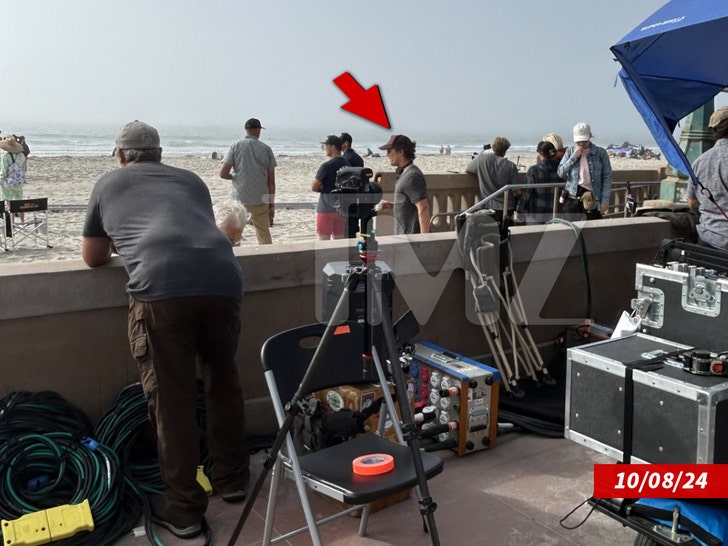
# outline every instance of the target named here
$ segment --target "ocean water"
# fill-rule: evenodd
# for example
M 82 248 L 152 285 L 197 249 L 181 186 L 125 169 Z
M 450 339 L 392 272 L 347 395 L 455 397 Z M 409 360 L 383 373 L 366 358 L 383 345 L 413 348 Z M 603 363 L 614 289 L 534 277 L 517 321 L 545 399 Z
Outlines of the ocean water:
M 118 128 L 104 125 L 46 125 L 34 124 L 20 127 L 16 125 L 2 127 L 4 137 L 11 132 L 17 135 L 24 134 L 34 156 L 99 156 L 110 155 L 114 147 L 114 137 Z M 232 143 L 244 137 L 244 130 L 238 126 L 160 126 L 159 130 L 164 155 L 172 156 L 224 154 Z M 271 147 L 277 156 L 291 156 L 321 153 L 321 144 L 327 133 L 310 129 L 297 129 L 269 127 L 262 132 L 261 139 Z M 441 147 L 449 146 L 453 155 L 465 154 L 469 155 L 482 151 L 484 142 L 475 137 L 456 137 L 431 134 L 427 135 L 410 135 L 417 143 L 417 155 L 439 155 Z M 389 139 L 391 132 L 382 130 L 354 134 L 354 149 L 363 156 L 369 148 L 376 153 L 381 153 L 377 148 Z M 535 145 L 513 143 L 509 151 L 510 156 L 535 152 Z

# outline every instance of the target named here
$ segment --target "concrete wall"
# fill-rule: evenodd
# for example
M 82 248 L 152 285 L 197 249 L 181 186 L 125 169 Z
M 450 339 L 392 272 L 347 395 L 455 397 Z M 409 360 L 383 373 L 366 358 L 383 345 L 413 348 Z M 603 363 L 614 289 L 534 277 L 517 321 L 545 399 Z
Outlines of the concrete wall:
M 94 422 L 108 409 L 123 386 L 138 380 L 136 365 L 130 355 L 126 337 L 126 273 L 118 257 L 108 265 L 89 270 L 81 261 L 50 262 L 0 266 L 0 398 L 13 391 L 54 390 L 86 412 Z M 243 330 L 240 341 L 239 364 L 247 400 L 249 431 L 268 432 L 275 429 L 258 356 L 263 341 L 276 332 L 318 320 L 322 298 L 322 269 L 327 262 L 357 260 L 349 240 L 235 249 L 246 276 Z M 421 326 L 420 337 L 469 357 L 488 353 L 481 326 L 468 318 L 465 309 L 466 282 L 454 232 L 410 237 L 382 237 L 380 259 L 393 270 L 397 284 L 394 301 L 394 318 L 412 308 Z M 523 281 L 523 295 L 533 309 L 528 319 L 538 342 L 553 340 L 564 328 L 584 318 L 586 293 L 582 261 L 572 228 L 565 225 L 513 227 L 511 240 L 516 278 Z M 613 324 L 634 295 L 634 265 L 652 259 L 662 239 L 673 236 L 669 222 L 653 218 L 607 220 L 582 224 L 593 293 L 592 317 Z
M 455 217 L 446 213 L 466 210 L 481 200 L 477 176 L 473 174 L 459 173 L 426 174 L 430 213 L 434 219 L 431 226 L 432 232 L 452 231 L 456 229 Z M 639 204 L 648 199 L 657 199 L 660 194 L 660 182 L 665 176 L 663 167 L 654 169 L 620 170 L 613 171 L 613 188 L 610 197 L 610 214 L 619 215 L 624 213 L 627 196 L 627 184 L 630 183 L 630 194 Z M 393 193 L 398 174 L 391 172 L 376 172 L 372 178 L 382 187 L 384 200 L 393 202 Z M 391 211 L 386 211 L 375 218 L 375 226 L 379 235 L 390 235 L 395 233 Z M 525 184 L 525 172 L 520 172 L 520 183 Z M 508 202 L 512 204 L 514 197 L 507 193 Z

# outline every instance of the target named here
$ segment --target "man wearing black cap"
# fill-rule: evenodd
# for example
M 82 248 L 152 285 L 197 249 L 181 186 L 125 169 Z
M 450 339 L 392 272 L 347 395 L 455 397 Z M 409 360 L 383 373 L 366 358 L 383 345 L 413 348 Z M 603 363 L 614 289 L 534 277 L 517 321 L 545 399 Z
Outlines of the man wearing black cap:
M 393 135 L 385 145 L 379 147 L 380 150 L 385 150 L 391 165 L 395 166 L 399 176 L 396 182 L 394 192 L 394 204 L 382 202 L 382 210 L 393 209 L 395 234 L 430 233 L 430 209 L 427 197 L 427 190 L 425 177 L 421 170 L 414 164 L 416 143 L 412 141 L 405 135 Z
M 156 429 L 161 477 L 166 486 L 164 498 L 152 503 L 152 519 L 180 538 L 190 538 L 200 533 L 209 497 L 196 478 L 200 457 L 198 439 L 196 373 L 198 368 L 205 385 L 208 446 L 213 460 L 212 485 L 226 502 L 242 502 L 249 479 L 249 457 L 245 447 L 244 402 L 235 358 L 241 327 L 242 271 L 227 237 L 216 226 L 209 189 L 196 173 L 162 164 L 158 130 L 138 120 L 124 126 L 117 135 L 115 155 L 121 167 L 101 177 L 92 189 L 84 225 L 82 256 L 88 266 L 97 267 L 109 262 L 113 250 L 119 254 L 130 278 L 126 287 L 129 297 L 128 332 L 131 350 L 138 366 L 151 421 Z
M 724 106 L 715 111 L 709 119 L 708 125 L 714 132 L 716 139 L 715 145 L 696 159 L 693 164 L 693 169 L 698 180 L 709 192 L 702 191 L 693 184 L 688 184 L 688 195 L 687 200 L 690 207 L 699 213 L 699 221 L 697 228 L 699 243 L 706 246 L 724 250 L 728 250 L 728 219 L 721 213 L 728 210 L 728 181 L 724 175 L 728 162 L 728 106 Z M 710 201 L 711 196 L 716 202 Z
M 273 223 L 275 212 L 274 200 L 275 194 L 275 168 L 277 164 L 273 153 L 270 147 L 259 140 L 262 127 L 260 121 L 254 117 L 245 122 L 246 137 L 231 146 L 224 159 L 219 174 L 222 179 L 232 180 L 231 196 L 243 203 L 250 214 L 256 233 L 258 244 L 272 244 L 270 227 Z
M 347 161 L 351 167 L 364 167 L 364 162 L 360 155 L 356 153 L 352 146 L 353 139 L 350 133 L 342 132 L 340 136 L 342 143 L 342 155 Z M 359 230 L 358 218 L 355 216 L 351 216 L 347 218 L 346 238 L 356 238 Z
M 343 238 L 347 223 L 345 218 L 339 214 L 331 202 L 330 196 L 331 192 L 335 187 L 337 170 L 350 165 L 342 156 L 342 139 L 335 135 L 329 135 L 323 143 L 325 153 L 330 159 L 321 165 L 312 183 L 312 191 L 320 193 L 319 199 L 316 210 L 316 231 L 320 240 L 339 239 Z

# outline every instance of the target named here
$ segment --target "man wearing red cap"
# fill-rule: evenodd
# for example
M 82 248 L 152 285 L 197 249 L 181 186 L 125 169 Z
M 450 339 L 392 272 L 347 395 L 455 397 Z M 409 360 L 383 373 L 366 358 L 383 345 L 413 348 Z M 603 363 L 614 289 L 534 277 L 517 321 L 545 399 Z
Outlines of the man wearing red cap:
M 427 190 L 425 177 L 421 170 L 414 164 L 416 143 L 404 135 L 393 135 L 385 145 L 379 147 L 380 150 L 385 150 L 391 165 L 396 167 L 399 176 L 396 182 L 394 192 L 394 204 L 382 201 L 382 210 L 392 210 L 395 221 L 395 234 L 430 233 L 430 209 L 427 197 Z

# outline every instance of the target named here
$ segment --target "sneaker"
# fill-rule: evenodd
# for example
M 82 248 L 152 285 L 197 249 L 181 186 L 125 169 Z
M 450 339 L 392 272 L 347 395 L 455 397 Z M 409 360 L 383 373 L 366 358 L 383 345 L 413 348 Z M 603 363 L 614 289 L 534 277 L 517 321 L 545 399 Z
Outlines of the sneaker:
M 201 523 L 191 525 L 184 527 L 179 527 L 169 522 L 158 516 L 152 516 L 152 522 L 157 524 L 165 528 L 178 538 L 187 539 L 196 537 L 201 533 L 202 529 Z
M 239 503 L 244 501 L 246 497 L 247 493 L 246 487 L 238 490 L 221 494 L 223 501 L 230 503 Z
M 202 522 L 187 526 L 177 526 L 166 520 L 164 516 L 164 497 L 161 495 L 153 495 L 149 497 L 149 501 L 151 512 L 151 521 L 163 527 L 179 538 L 186 539 L 195 537 L 201 533 L 202 529 Z

